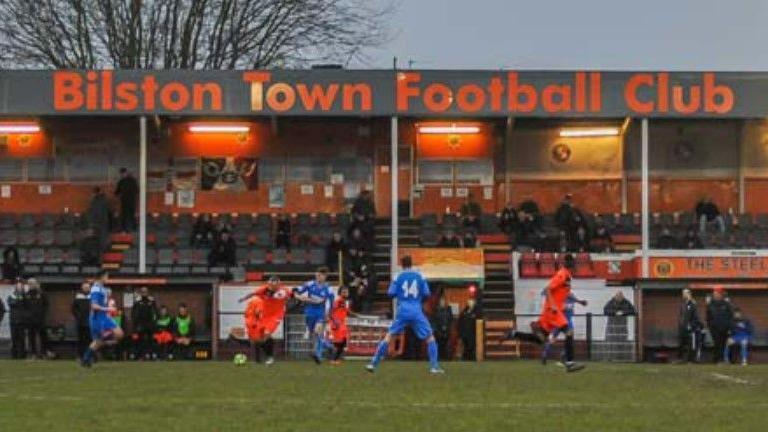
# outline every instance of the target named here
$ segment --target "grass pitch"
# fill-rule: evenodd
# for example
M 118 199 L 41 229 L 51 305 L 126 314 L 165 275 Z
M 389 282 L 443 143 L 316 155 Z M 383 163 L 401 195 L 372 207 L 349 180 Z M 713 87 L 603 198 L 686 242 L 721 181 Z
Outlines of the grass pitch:
M 228 362 L 146 363 L 97 363 L 92 370 L 83 370 L 72 361 L 22 362 L 1 361 L 0 366 L 0 431 L 81 431 L 309 431 L 318 432 L 339 431 L 559 431 L 764 431 L 768 398 L 768 366 L 707 366 L 631 364 L 589 364 L 585 371 L 569 375 L 555 365 L 544 367 L 534 362 L 446 363 L 446 376 L 429 376 L 426 363 L 387 361 L 372 375 L 363 370 L 363 362 L 349 362 L 341 366 L 317 366 L 309 362 L 279 362 L 271 367 L 253 364 L 237 367 Z

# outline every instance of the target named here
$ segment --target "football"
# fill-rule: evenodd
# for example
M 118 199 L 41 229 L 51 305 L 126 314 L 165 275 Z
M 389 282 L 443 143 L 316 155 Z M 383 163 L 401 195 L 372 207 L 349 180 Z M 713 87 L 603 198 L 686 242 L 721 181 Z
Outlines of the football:
M 233 359 L 233 363 L 237 366 L 241 366 L 246 364 L 248 359 L 246 355 L 242 353 L 239 353 L 235 355 Z

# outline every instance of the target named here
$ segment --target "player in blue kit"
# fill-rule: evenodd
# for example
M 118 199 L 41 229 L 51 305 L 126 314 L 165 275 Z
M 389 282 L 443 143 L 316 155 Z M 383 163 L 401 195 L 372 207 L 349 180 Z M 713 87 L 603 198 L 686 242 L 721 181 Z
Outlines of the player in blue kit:
M 81 361 L 81 365 L 85 367 L 90 367 L 94 360 L 96 353 L 105 345 L 113 345 L 118 343 L 123 337 L 123 331 L 109 315 L 115 311 L 113 307 L 109 307 L 108 302 L 108 294 L 105 285 L 108 276 L 107 272 L 102 271 L 92 283 L 89 295 L 90 303 L 90 310 L 89 323 L 92 340 L 92 342 L 82 357 Z
M 311 358 L 318 364 L 321 364 L 324 350 L 333 348 L 332 343 L 325 338 L 325 326 L 334 298 L 333 292 L 327 282 L 328 267 L 319 267 L 315 274 L 315 279 L 306 283 L 300 287 L 294 289 L 294 298 L 305 303 L 304 311 L 307 329 L 309 333 L 314 339 L 314 351 Z
M 420 340 L 426 340 L 430 365 L 430 373 L 437 374 L 445 373 L 438 363 L 438 348 L 430 324 L 423 311 L 422 302 L 430 296 L 430 290 L 427 282 L 420 273 L 412 269 L 412 260 L 410 256 L 404 256 L 401 260 L 402 271 L 391 284 L 388 292 L 389 296 L 397 299 L 397 308 L 395 319 L 384 338 L 379 344 L 371 363 L 365 367 L 370 372 L 374 372 L 377 366 L 386 355 L 393 335 L 402 334 L 406 327 L 410 327 Z

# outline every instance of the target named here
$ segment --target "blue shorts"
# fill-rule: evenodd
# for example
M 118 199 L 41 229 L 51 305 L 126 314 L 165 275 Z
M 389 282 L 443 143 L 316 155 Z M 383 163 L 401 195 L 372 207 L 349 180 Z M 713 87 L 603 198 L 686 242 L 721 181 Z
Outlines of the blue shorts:
M 389 334 L 402 334 L 407 326 L 412 329 L 419 339 L 424 340 L 431 336 L 433 332 L 430 324 L 426 317 L 422 311 L 413 311 L 403 310 L 398 312 L 396 317 L 389 329 Z
M 572 330 L 574 329 L 573 318 L 573 313 L 565 313 L 565 314 L 567 321 L 567 330 Z M 559 334 L 564 333 L 562 334 L 566 333 L 561 329 L 559 328 L 553 330 L 552 335 L 553 338 L 557 338 Z
M 118 326 L 115 322 L 111 317 L 107 316 L 103 316 L 99 317 L 91 317 L 89 321 L 91 336 L 92 340 L 102 340 L 104 336 L 116 328 Z
M 739 335 L 731 337 L 733 338 L 734 343 L 738 344 L 749 343 L 750 337 L 745 335 Z
M 315 314 L 311 313 L 305 315 L 305 320 L 307 328 L 310 333 L 314 332 L 316 327 L 318 323 L 322 323 L 325 318 L 325 314 Z

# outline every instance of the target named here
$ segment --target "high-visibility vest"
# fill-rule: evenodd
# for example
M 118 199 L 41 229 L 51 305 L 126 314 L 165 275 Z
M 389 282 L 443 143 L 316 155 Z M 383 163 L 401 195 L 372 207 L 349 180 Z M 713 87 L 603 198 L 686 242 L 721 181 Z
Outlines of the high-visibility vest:
M 191 317 L 189 315 L 185 317 L 177 316 L 176 321 L 177 330 L 180 335 L 185 336 L 189 334 L 191 322 Z

